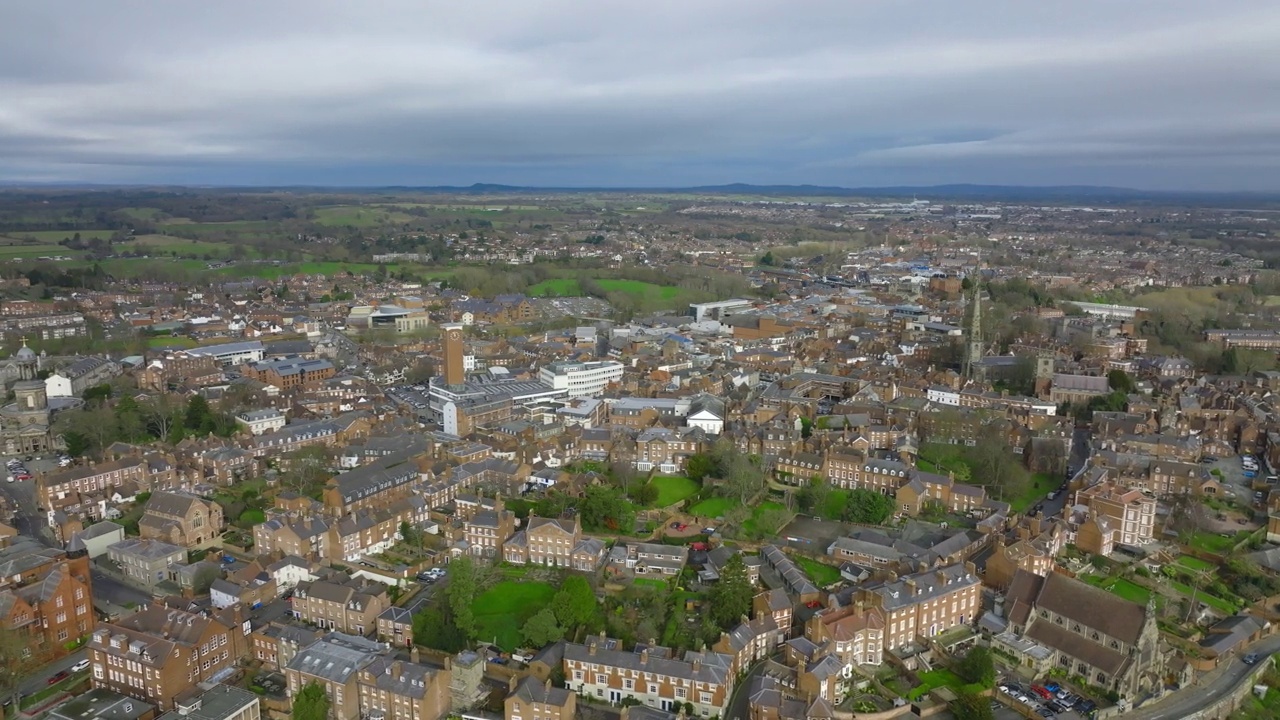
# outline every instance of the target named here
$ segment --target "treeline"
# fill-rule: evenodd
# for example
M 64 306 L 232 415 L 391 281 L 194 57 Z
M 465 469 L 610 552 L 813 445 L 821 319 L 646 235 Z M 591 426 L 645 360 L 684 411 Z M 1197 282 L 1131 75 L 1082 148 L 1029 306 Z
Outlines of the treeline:
M 74 456 L 96 455 L 115 442 L 138 443 L 161 441 L 176 444 L 185 437 L 209 435 L 229 436 L 237 430 L 237 425 L 232 415 L 213 410 L 202 396 L 194 395 L 184 404 L 171 395 L 162 394 L 140 403 L 126 393 L 112 405 L 109 401 L 114 393 L 111 385 L 101 385 L 84 391 L 85 405 L 78 409 L 63 411 L 56 416 L 55 429 L 63 435 L 68 453 Z

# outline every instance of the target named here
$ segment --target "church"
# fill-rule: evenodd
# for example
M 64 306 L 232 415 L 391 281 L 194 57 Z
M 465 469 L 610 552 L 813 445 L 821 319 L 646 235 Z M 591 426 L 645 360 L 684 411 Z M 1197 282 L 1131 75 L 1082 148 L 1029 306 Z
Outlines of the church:
M 15 402 L 0 406 L 0 443 L 7 455 L 19 455 L 45 453 L 54 450 L 61 450 L 64 446 L 61 436 L 53 433 L 51 425 L 51 414 L 44 381 L 39 379 L 40 359 L 23 341 L 23 345 L 7 365 L 16 370 L 17 379 L 12 386 Z

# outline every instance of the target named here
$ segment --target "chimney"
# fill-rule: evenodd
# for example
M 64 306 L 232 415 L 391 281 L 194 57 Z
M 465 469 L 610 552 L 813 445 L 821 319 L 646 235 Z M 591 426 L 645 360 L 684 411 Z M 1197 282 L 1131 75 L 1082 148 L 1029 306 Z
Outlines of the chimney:
M 508 693 L 514 693 L 516 689 L 518 682 L 518 676 L 513 674 L 509 679 L 508 686 Z
M 649 653 L 648 646 L 641 650 L 640 658 L 640 662 L 643 666 L 643 664 L 647 664 L 649 657 Z
M 907 590 L 908 596 L 915 596 L 917 588 L 915 580 L 912 578 L 908 578 L 904 580 L 904 584 Z
M 419 649 L 416 644 L 411 648 L 410 654 L 411 662 L 415 664 L 420 664 L 420 653 Z

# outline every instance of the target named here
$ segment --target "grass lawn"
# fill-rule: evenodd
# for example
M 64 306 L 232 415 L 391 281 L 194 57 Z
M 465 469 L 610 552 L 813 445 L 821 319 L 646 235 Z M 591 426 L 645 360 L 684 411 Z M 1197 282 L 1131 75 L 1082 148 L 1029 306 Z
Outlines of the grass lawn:
M 527 294 L 532 297 L 574 297 L 583 295 L 578 280 L 571 278 L 548 279 L 529 287 Z
M 1197 571 L 1214 570 L 1217 566 L 1213 563 L 1194 557 L 1184 555 L 1177 558 L 1175 564 Z
M 942 687 L 948 687 L 958 692 L 967 685 L 958 675 L 948 669 L 937 669 L 920 673 L 921 685 L 914 688 L 908 693 L 908 698 L 913 701 L 918 699 L 934 689 Z
M 700 501 L 688 509 L 688 512 L 696 516 L 705 517 L 714 519 L 723 516 L 726 511 L 737 503 L 730 498 L 720 497 L 714 497 Z
M 839 569 L 831 565 L 825 564 L 813 559 L 801 556 L 792 556 L 792 558 L 813 581 L 820 587 L 825 587 L 841 580 L 841 575 Z
M 766 501 L 761 503 L 753 508 L 752 516 L 743 523 L 743 529 L 750 533 L 758 532 L 765 533 L 776 534 L 782 529 L 775 527 L 761 527 L 757 526 L 763 512 L 770 509 L 785 509 L 781 503 L 770 501 Z
M 239 517 L 239 523 L 245 527 L 250 527 L 265 522 L 265 515 L 262 510 L 254 509 L 249 509 L 242 512 Z
M 651 483 L 659 490 L 656 507 L 667 507 L 696 494 L 699 488 L 698 484 L 688 478 L 676 476 L 669 477 L 661 476 L 652 478 Z
M 189 337 L 167 336 L 156 336 L 147 339 L 148 347 L 155 348 L 165 348 L 169 347 L 182 348 L 189 348 L 199 346 L 199 341 Z
M 635 586 L 661 590 L 667 588 L 669 581 L 652 578 L 635 578 L 633 582 Z
M 642 299 L 652 295 L 663 301 L 669 301 L 675 299 L 681 292 L 680 288 L 673 286 L 661 286 L 634 280 L 626 280 L 610 279 L 596 281 L 604 290 L 612 292 L 624 292 Z
M 1191 538 L 1190 545 L 1200 550 L 1219 555 L 1230 551 L 1231 547 L 1238 541 L 1233 537 L 1224 537 L 1216 533 L 1204 532 L 1198 532 Z
M 1138 604 L 1146 605 L 1150 597 L 1150 591 L 1128 580 L 1117 578 L 1111 578 L 1095 575 L 1088 575 L 1081 577 L 1085 582 L 1108 591 L 1117 596 Z
M 504 581 L 491 587 L 476 598 L 473 608 L 478 630 L 478 640 L 493 641 L 505 651 L 513 651 L 522 644 L 521 628 L 526 621 L 549 603 L 556 591 L 552 586 L 544 582 Z
M 1177 581 L 1169 581 L 1169 584 L 1180 593 L 1190 598 L 1194 593 L 1196 601 L 1218 610 L 1223 613 L 1229 615 L 1236 613 L 1238 608 L 1233 604 L 1216 596 L 1210 595 L 1202 591 L 1195 591 L 1193 587 Z
M 1060 480 L 1050 475 L 1043 473 L 1038 473 L 1033 475 L 1027 489 L 1018 496 L 1010 501 L 1013 510 L 1019 512 L 1025 511 L 1039 501 L 1046 499 L 1047 493 L 1053 490 L 1061 484 Z
M 348 226 L 366 228 L 388 225 L 401 225 L 423 220 L 416 216 L 385 207 L 376 207 L 343 205 L 314 209 L 314 219 L 317 224 L 331 226 L 344 227 Z

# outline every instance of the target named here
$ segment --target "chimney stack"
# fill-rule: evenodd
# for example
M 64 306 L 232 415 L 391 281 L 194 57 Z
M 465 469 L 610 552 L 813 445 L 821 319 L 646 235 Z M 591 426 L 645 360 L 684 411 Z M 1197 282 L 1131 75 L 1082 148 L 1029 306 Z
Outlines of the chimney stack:
M 908 578 L 904 580 L 904 584 L 907 590 L 908 595 L 913 596 L 916 594 L 916 581 L 912 578 Z
M 411 649 L 410 654 L 411 662 L 415 664 L 420 664 L 420 652 L 418 647 L 415 644 Z

